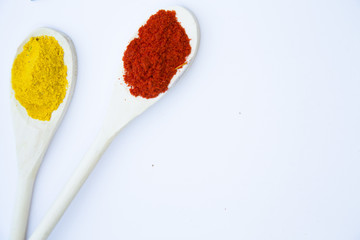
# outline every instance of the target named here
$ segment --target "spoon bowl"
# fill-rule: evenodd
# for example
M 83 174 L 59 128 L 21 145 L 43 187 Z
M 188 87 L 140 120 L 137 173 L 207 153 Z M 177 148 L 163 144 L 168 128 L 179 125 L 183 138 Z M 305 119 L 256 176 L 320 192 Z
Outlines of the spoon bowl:
M 107 114 L 105 118 L 104 123 L 97 137 L 69 180 L 56 200 L 30 238 L 30 240 L 41 240 L 46 239 L 61 217 L 89 175 L 96 165 L 102 155 L 117 134 L 132 120 L 162 98 L 169 90 L 161 94 L 154 98 L 148 99 L 133 96 L 130 92 L 129 88 L 123 79 L 124 71 L 123 66 L 123 62 L 121 61 L 120 81 L 116 81 L 114 86 L 112 95 Z M 187 59 L 187 64 L 177 71 L 176 75 L 174 75 L 168 87 L 169 89 L 174 86 L 181 76 L 189 67 L 193 61 L 198 49 L 200 37 L 200 30 L 196 19 L 194 15 L 186 9 L 182 7 L 172 7 L 163 10 L 172 10 L 176 11 L 176 17 L 184 29 L 190 40 L 191 52 Z
M 75 49 L 70 39 L 64 34 L 49 28 L 39 28 L 30 34 L 21 44 L 17 50 L 15 58 L 23 51 L 23 47 L 32 37 L 43 36 L 51 36 L 55 38 L 64 51 L 64 63 L 67 67 L 67 76 L 68 86 L 64 100 L 53 113 L 49 121 L 42 121 L 32 118 L 28 115 L 26 110 L 15 97 L 14 91 L 11 87 L 11 101 L 12 116 L 16 142 L 16 149 L 18 161 L 18 178 L 17 195 L 15 205 L 15 209 L 11 233 L 11 240 L 21 240 L 25 239 L 28 217 L 32 195 L 33 185 L 39 168 L 49 144 L 62 120 L 71 100 L 76 81 L 77 67 L 77 63 Z
M 139 115 L 152 105 L 158 101 L 168 92 L 170 88 L 174 86 L 191 65 L 197 52 L 200 39 L 200 32 L 198 23 L 195 16 L 188 10 L 182 7 L 176 6 L 177 7 L 165 8 L 162 10 L 175 10 L 177 18 L 186 32 L 190 40 L 191 52 L 187 58 L 187 64 L 180 68 L 170 81 L 167 91 L 158 95 L 157 97 L 148 99 L 133 96 L 128 89 L 130 89 L 124 81 L 123 77 L 125 72 L 123 62 L 121 59 L 120 72 L 120 80 L 114 83 L 112 96 L 103 127 L 103 129 L 111 132 L 116 135 L 124 126 L 137 116 Z M 137 37 L 137 33 L 134 37 Z

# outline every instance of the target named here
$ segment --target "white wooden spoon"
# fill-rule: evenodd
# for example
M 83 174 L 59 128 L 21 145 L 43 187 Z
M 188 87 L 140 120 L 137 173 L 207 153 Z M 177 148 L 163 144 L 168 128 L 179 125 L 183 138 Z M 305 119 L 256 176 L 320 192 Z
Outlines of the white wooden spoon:
M 64 99 L 57 110 L 53 111 L 50 121 L 41 121 L 29 117 L 25 109 L 15 98 L 13 89 L 11 89 L 11 104 L 14 130 L 16 141 L 16 147 L 18 162 L 18 181 L 17 192 L 14 215 L 10 239 L 13 240 L 24 240 L 25 238 L 34 182 L 40 165 L 50 142 L 58 127 L 68 107 L 75 87 L 77 71 L 77 63 L 75 49 L 70 39 L 62 33 L 48 28 L 39 28 L 30 34 L 22 43 L 17 50 L 16 56 L 22 52 L 25 44 L 29 41 L 31 37 L 42 36 L 54 36 L 64 51 L 64 62 L 67 67 L 67 72 L 68 88 Z
M 142 113 L 161 98 L 163 97 L 166 92 L 155 98 L 149 99 L 145 99 L 141 97 L 135 97 L 129 93 L 129 89 L 123 81 L 123 64 L 121 64 L 121 81 L 117 80 L 115 83 L 109 109 L 103 125 L 97 137 L 88 151 L 56 200 L 30 238 L 30 240 L 41 240 L 46 239 L 61 217 L 97 163 L 104 152 L 121 129 L 137 116 Z M 175 10 L 178 20 L 184 28 L 187 34 L 190 39 L 190 43 L 192 50 L 187 59 L 188 64 L 178 70 L 177 74 L 172 79 L 169 85 L 169 89 L 173 85 L 188 68 L 191 64 L 197 52 L 200 38 L 200 30 L 196 19 L 194 15 L 184 8 L 180 7 L 172 7 L 164 10 Z

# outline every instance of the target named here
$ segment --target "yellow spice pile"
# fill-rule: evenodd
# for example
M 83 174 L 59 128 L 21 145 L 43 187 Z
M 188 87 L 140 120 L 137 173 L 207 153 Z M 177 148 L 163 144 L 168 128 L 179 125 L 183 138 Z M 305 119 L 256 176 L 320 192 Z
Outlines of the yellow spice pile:
M 32 37 L 25 45 L 22 52 L 17 56 L 13 64 L 12 71 L 12 87 L 15 93 L 15 97 L 26 110 L 29 116 L 35 119 L 45 121 L 49 121 L 51 118 L 52 112 L 57 109 L 65 97 L 68 85 L 67 76 L 67 68 L 64 64 L 64 52 L 62 48 L 54 37 L 46 36 L 40 36 L 38 37 Z

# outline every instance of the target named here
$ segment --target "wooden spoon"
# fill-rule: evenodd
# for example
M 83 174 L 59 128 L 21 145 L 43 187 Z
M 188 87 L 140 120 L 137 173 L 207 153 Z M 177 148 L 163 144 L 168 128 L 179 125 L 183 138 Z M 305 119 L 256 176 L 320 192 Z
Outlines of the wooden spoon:
M 25 238 L 34 182 L 40 165 L 51 140 L 55 133 L 68 107 L 75 87 L 77 71 L 77 60 L 74 46 L 69 38 L 62 33 L 52 29 L 46 28 L 39 28 L 30 34 L 22 43 L 17 50 L 16 56 L 22 52 L 25 44 L 29 41 L 31 37 L 42 36 L 54 36 L 64 51 L 64 62 L 67 67 L 67 73 L 68 87 L 65 98 L 58 108 L 52 114 L 50 121 L 42 121 L 29 117 L 25 109 L 15 98 L 14 90 L 11 88 L 11 104 L 14 130 L 15 134 L 18 163 L 18 172 L 17 195 L 15 205 L 15 209 L 11 233 L 11 240 L 24 240 Z
M 129 93 L 129 89 L 123 81 L 122 77 L 124 72 L 122 68 L 121 75 L 121 81 L 117 80 L 115 83 L 109 109 L 103 125 L 97 137 L 73 174 L 56 200 L 30 238 L 30 240 L 41 240 L 46 239 L 61 217 L 89 175 L 96 165 L 102 155 L 117 134 L 132 120 L 162 98 L 166 92 L 155 98 L 149 99 L 145 99 L 141 97 L 135 97 Z M 173 7 L 164 10 L 175 10 L 178 20 L 184 28 L 188 36 L 191 40 L 190 43 L 192 50 L 187 59 L 188 64 L 181 68 L 172 79 L 169 85 L 170 89 L 174 84 L 188 68 L 191 64 L 197 52 L 200 38 L 200 33 L 198 24 L 194 15 L 184 8 L 180 7 Z

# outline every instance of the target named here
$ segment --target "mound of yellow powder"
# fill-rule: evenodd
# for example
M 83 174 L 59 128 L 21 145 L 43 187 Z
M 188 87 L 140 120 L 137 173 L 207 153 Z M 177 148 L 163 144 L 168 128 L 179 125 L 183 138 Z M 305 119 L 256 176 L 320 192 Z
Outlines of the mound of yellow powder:
M 57 109 L 65 97 L 68 84 L 67 78 L 67 68 L 64 64 L 64 52 L 62 48 L 54 37 L 46 36 L 41 36 L 37 37 L 32 37 L 25 45 L 22 52 L 18 54 L 13 64 L 12 71 L 12 87 L 15 93 L 15 97 L 26 110 L 29 116 L 35 119 L 46 121 L 50 120 L 53 111 Z

